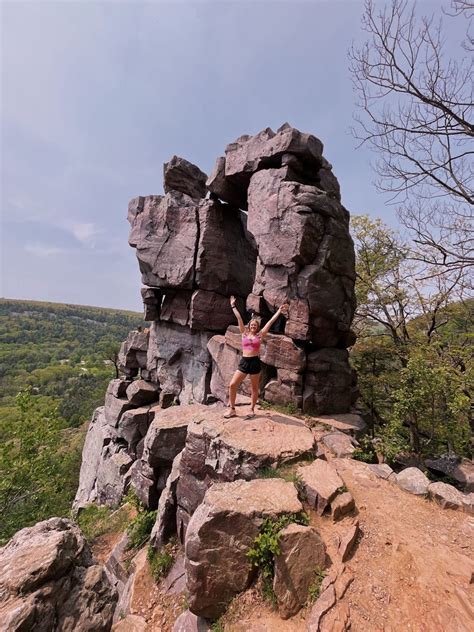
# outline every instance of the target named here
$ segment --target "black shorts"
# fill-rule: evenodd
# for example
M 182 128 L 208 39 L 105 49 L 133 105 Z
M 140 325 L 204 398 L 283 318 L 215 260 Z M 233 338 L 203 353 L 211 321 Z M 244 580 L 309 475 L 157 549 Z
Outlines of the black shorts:
M 251 357 L 242 357 L 240 361 L 238 366 L 238 370 L 246 374 L 257 374 L 261 372 L 261 362 L 259 356 L 255 356 Z

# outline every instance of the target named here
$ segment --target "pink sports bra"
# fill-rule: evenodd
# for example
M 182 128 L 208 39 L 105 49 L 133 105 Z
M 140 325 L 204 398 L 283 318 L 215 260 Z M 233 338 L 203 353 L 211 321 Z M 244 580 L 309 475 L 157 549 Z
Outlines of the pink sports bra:
M 260 350 L 261 340 L 259 336 L 255 336 L 254 338 L 249 338 L 246 334 L 242 334 L 242 344 L 243 350 L 248 351 L 254 351 L 258 352 Z

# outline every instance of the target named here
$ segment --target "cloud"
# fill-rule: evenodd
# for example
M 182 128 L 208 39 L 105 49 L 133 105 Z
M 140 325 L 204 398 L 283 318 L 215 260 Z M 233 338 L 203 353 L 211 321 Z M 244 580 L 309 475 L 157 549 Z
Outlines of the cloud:
M 53 246 L 49 246 L 45 244 L 35 243 L 37 244 L 27 244 L 24 249 L 30 254 L 40 257 L 44 258 L 58 255 L 63 254 L 66 252 L 63 248 Z
M 102 231 L 93 223 L 75 223 L 72 227 L 72 232 L 75 238 L 82 244 L 87 246 L 94 247 L 95 243 L 95 237 Z

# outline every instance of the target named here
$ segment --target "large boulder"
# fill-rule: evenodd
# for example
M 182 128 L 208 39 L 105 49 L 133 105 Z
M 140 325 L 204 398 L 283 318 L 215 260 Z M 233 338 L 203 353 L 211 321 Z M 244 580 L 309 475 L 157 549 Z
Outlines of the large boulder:
M 126 340 L 122 344 L 119 353 L 118 362 L 121 369 L 128 377 L 134 377 L 140 368 L 146 368 L 146 354 L 148 346 L 149 333 L 148 330 L 138 330 L 129 332 Z M 120 397 L 123 395 L 116 395 L 112 389 L 110 392 L 116 396 Z
M 281 531 L 278 541 L 280 552 L 275 558 L 274 567 L 275 571 L 273 587 L 277 601 L 279 613 L 282 618 L 286 619 L 296 614 L 307 602 L 309 588 L 314 578 L 315 569 L 321 570 L 325 567 L 326 551 L 325 545 L 315 530 L 311 527 L 295 524 L 291 524 Z
M 189 424 L 196 419 L 200 419 L 206 414 L 207 408 L 199 403 L 185 406 L 173 406 L 166 409 L 154 408 L 154 418 L 148 430 L 144 444 L 143 459 L 151 468 L 164 467 L 171 467 L 175 457 L 184 449 Z
M 398 473 L 395 477 L 395 481 L 399 487 L 415 495 L 426 496 L 428 493 L 428 488 L 430 484 L 430 481 L 422 471 L 415 467 L 409 467 Z
M 142 406 L 153 403 L 154 401 L 158 400 L 159 394 L 159 389 L 156 385 L 144 380 L 134 380 L 126 390 L 126 395 L 129 401 L 129 403 L 135 406 Z
M 174 155 L 163 167 L 163 184 L 165 193 L 172 191 L 176 191 L 186 194 L 192 198 L 197 199 L 205 198 L 206 192 L 206 184 L 207 175 L 196 166 L 183 158 Z
M 311 430 L 300 420 L 280 414 L 257 414 L 254 419 L 244 420 L 238 418 L 224 419 L 224 409 L 216 407 L 206 410 L 189 424 L 185 447 L 182 457 L 177 491 L 178 513 L 178 533 L 184 533 L 190 517 L 201 502 L 208 487 L 215 482 L 229 482 L 240 478 L 247 480 L 254 478 L 262 468 L 275 467 L 313 454 L 315 441 Z
M 447 476 L 461 485 L 465 492 L 474 492 L 474 464 L 471 460 L 454 456 L 444 456 L 437 459 L 429 459 L 425 460 L 425 464 L 429 469 Z
M 430 483 L 428 487 L 428 496 L 444 509 L 463 510 L 463 501 L 464 495 L 453 486 L 442 482 L 436 482 L 434 483 Z
M 129 220 L 132 225 L 128 243 L 136 249 L 143 283 L 153 287 L 191 289 L 193 285 L 195 253 L 199 229 L 196 219 L 198 208 L 198 202 L 186 194 L 173 191 L 163 196 L 153 195 L 132 200 L 129 206 Z
M 52 518 L 16 533 L 6 546 L 0 548 L 0 630 L 7 632 L 49 632 L 54 629 L 65 632 L 110 631 L 117 595 L 110 583 L 103 567 L 93 563 L 89 548 L 77 525 L 63 518 Z
M 279 479 L 258 479 L 247 482 L 243 481 L 213 485 L 207 492 L 202 503 L 194 513 L 188 527 L 185 544 L 186 566 L 186 584 L 189 595 L 188 599 L 190 610 L 196 615 L 213 619 L 219 617 L 225 610 L 229 602 L 234 596 L 248 587 L 253 575 L 253 569 L 246 554 L 253 545 L 264 518 L 277 518 L 286 514 L 296 514 L 302 511 L 302 506 L 298 499 L 296 490 L 292 484 Z

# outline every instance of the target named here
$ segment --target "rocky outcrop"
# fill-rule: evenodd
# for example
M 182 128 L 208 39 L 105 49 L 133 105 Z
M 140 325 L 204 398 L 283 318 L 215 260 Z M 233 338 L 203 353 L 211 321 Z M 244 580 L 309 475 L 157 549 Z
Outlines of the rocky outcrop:
M 77 632 L 94 630 L 98 632 L 110 630 L 117 594 L 112 587 L 102 566 L 94 564 L 87 543 L 75 524 L 63 518 L 52 518 L 16 533 L 6 546 L 0 548 L 0 630 L 11 632 L 49 632 L 54 629 L 63 632 Z
M 140 380 L 131 383 L 129 380 L 112 380 L 107 390 L 105 406 L 96 409 L 90 424 L 84 445 L 79 484 L 73 506 L 75 512 L 91 502 L 98 502 L 112 507 L 118 505 L 131 483 L 146 506 L 156 505 L 158 500 L 158 490 L 154 489 L 161 473 L 146 468 L 147 462 L 142 466 L 141 462 L 148 430 L 155 416 L 163 412 L 159 404 L 152 405 L 140 405 L 144 398 L 149 400 L 157 396 L 156 386 Z M 172 457 L 164 467 L 171 468 Z
M 246 554 L 252 546 L 264 518 L 275 518 L 287 514 L 296 514 L 302 511 L 302 506 L 298 499 L 296 490 L 292 484 L 279 479 L 261 479 L 247 482 L 243 481 L 236 481 L 232 483 L 215 484 L 207 491 L 202 503 L 194 513 L 187 530 L 185 549 L 186 559 L 186 583 L 189 596 L 188 600 L 190 609 L 196 615 L 208 618 L 218 618 L 225 610 L 230 600 L 249 585 L 253 575 L 252 566 Z
M 298 468 L 297 473 L 300 478 L 301 488 L 309 505 L 316 510 L 319 515 L 322 515 L 331 502 L 344 487 L 344 482 L 339 476 L 334 466 L 322 459 L 316 459 L 312 464 Z
M 435 459 L 429 459 L 425 460 L 426 467 L 435 472 L 443 474 L 447 476 L 455 482 L 459 484 L 466 493 L 474 492 L 474 463 L 470 460 L 453 456 L 446 456 Z
M 177 486 L 177 526 L 179 538 L 183 541 L 189 519 L 202 501 L 207 489 L 216 482 L 229 482 L 239 479 L 249 480 L 256 477 L 262 468 L 274 467 L 314 454 L 314 438 L 311 432 L 302 421 L 279 414 L 269 416 L 259 415 L 249 421 L 235 418 L 228 421 L 224 419 L 222 407 L 203 411 L 201 417 L 194 420 L 188 427 L 188 432 L 180 466 L 180 476 Z
M 142 292 L 146 316 L 152 320 L 147 351 L 129 339 L 119 354 L 124 372 L 129 378 L 138 375 L 159 385 L 162 393 L 171 395 L 182 403 L 205 402 L 209 393 L 224 401 L 230 374 L 235 368 L 237 353 L 226 350 L 230 341 L 212 340 L 212 334 L 222 335 L 236 321 L 229 305 L 229 295 L 236 295 L 241 312 L 243 307 L 266 319 L 283 301 L 290 304 L 288 320 L 275 326 L 280 335 L 270 337 L 261 357 L 267 370 L 261 376 L 266 400 L 280 404 L 292 403 L 306 410 L 322 414 L 350 411 L 353 378 L 345 348 L 355 342 L 350 327 L 355 307 L 354 290 L 355 270 L 354 251 L 349 232 L 349 214 L 340 202 L 340 188 L 330 165 L 324 158 L 322 141 L 285 124 L 275 132 L 268 128 L 253 136 L 243 135 L 227 147 L 208 180 L 198 167 L 175 155 L 164 167 L 164 194 L 133 198 L 127 214 L 131 227 L 129 242 L 136 252 L 144 286 Z M 206 189 L 212 193 L 206 200 Z
M 463 499 L 464 495 L 451 485 L 441 482 L 430 483 L 428 487 L 428 496 L 444 509 L 448 509 L 463 510 Z

